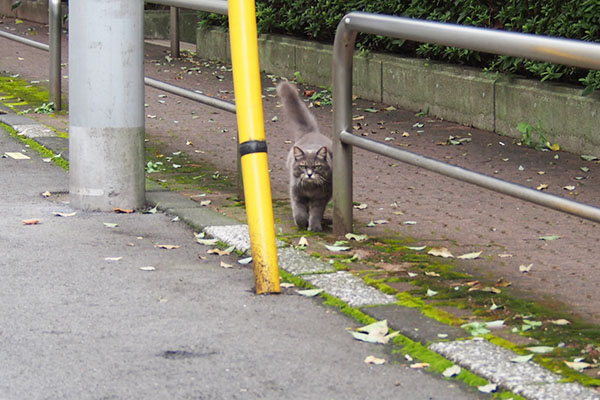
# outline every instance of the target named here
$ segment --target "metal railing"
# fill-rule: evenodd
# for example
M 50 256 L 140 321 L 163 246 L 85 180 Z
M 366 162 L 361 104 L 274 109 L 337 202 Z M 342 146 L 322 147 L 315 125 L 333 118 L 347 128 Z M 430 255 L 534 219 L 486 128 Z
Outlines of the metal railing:
M 49 0 L 49 44 L 45 44 L 2 31 L 0 29 L 0 36 L 23 44 L 49 52 L 50 56 L 49 87 L 49 102 L 54 103 L 55 110 L 62 110 L 61 91 L 61 57 L 62 53 L 61 32 L 62 21 L 61 0 Z
M 334 234 L 339 235 L 352 231 L 352 145 L 364 149 L 453 178 L 547 207 L 595 221 L 600 223 L 600 209 L 592 206 L 549 194 L 419 155 L 379 142 L 352 134 L 352 62 L 355 40 L 358 32 L 387 36 L 402 39 L 456 47 L 485 52 L 545 61 L 590 69 L 600 69 L 600 44 L 566 39 L 472 27 L 359 12 L 350 12 L 338 24 L 334 43 L 333 64 L 334 143 L 333 148 L 333 200 L 334 204 L 333 221 Z

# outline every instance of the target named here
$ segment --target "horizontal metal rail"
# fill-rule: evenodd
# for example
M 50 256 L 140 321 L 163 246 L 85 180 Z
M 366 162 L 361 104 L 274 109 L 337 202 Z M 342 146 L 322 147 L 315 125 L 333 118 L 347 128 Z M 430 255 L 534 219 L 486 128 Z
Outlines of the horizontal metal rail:
M 170 93 L 207 105 L 226 111 L 233 113 L 236 113 L 236 104 L 227 101 L 202 94 L 157 80 L 145 76 L 144 83 L 147 85 L 164 91 Z
M 496 191 L 534 203 L 596 221 L 600 221 L 600 209 L 580 203 L 558 196 L 541 192 L 534 189 L 472 171 L 427 157 L 381 143 L 374 140 L 357 136 L 343 131 L 340 135 L 340 140 L 345 143 L 415 166 L 488 189 Z
M 334 116 L 333 167 L 334 233 L 340 235 L 352 231 L 352 146 L 356 146 L 432 171 L 527 201 L 595 221 L 600 222 L 600 209 L 595 207 L 505 181 L 402 150 L 395 147 L 352 134 L 352 60 L 357 33 L 361 32 L 403 39 L 469 49 L 485 52 L 545 61 L 590 69 L 600 69 L 600 44 L 580 41 L 450 24 L 359 12 L 352 12 L 343 17 L 337 27 L 333 52 L 333 92 Z
M 5 32 L 0 30 L 0 37 L 3 37 L 26 45 L 46 51 L 50 51 L 50 48 L 48 44 L 46 44 L 35 41 L 16 35 Z
M 225 0 L 152 0 L 148 3 L 152 3 L 181 8 L 191 9 L 201 11 L 209 12 L 226 15 L 228 14 L 228 2 Z

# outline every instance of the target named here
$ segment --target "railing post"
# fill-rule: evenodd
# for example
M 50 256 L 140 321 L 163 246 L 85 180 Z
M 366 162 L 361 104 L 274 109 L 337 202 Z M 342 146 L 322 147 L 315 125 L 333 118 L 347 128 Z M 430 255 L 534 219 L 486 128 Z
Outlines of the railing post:
M 171 6 L 170 9 L 170 32 L 171 52 L 171 56 L 175 58 L 180 58 L 180 31 L 179 27 L 180 17 L 179 8 Z
M 62 27 L 61 4 L 61 0 L 49 0 L 49 43 L 50 63 L 49 86 L 49 101 L 54 103 L 54 108 L 58 111 L 62 109 L 61 92 L 61 60 L 62 50 L 61 35 Z
M 333 60 L 333 161 L 333 232 L 337 237 L 353 231 L 352 200 L 353 193 L 352 180 L 352 146 L 342 143 L 339 136 L 342 131 L 352 132 L 352 61 L 356 32 L 346 28 L 345 22 L 343 19 L 338 26 L 335 38 Z

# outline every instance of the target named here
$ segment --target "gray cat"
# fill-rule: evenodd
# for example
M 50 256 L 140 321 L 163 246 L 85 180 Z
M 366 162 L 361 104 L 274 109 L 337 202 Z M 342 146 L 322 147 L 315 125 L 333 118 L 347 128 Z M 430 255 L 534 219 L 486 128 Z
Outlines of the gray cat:
M 324 211 L 332 195 L 332 144 L 331 140 L 319 132 L 317 121 L 300 97 L 295 87 L 285 81 L 278 83 L 277 91 L 286 111 L 287 116 L 294 128 L 295 142 L 288 156 L 287 165 L 290 171 L 290 194 L 294 221 L 299 228 L 314 231 L 322 231 L 322 223 Z

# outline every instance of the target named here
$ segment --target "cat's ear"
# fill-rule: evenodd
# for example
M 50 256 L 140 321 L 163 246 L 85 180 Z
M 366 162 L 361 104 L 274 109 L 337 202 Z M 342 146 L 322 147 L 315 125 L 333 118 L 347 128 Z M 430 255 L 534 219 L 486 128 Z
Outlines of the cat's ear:
M 298 161 L 303 158 L 304 158 L 305 153 L 297 146 L 294 146 L 293 148 L 293 152 L 295 160 Z
M 328 151 L 327 147 L 323 146 L 318 150 L 316 154 L 319 159 L 325 160 L 327 159 Z

